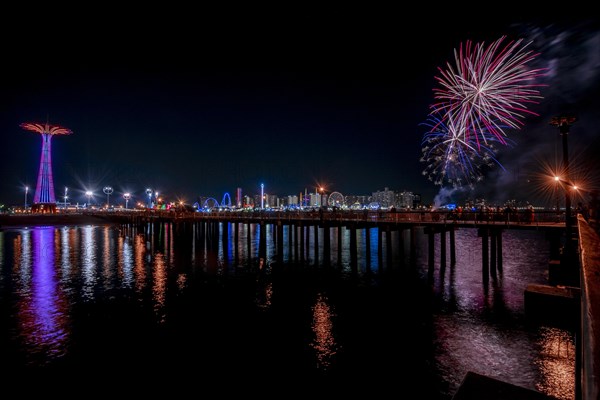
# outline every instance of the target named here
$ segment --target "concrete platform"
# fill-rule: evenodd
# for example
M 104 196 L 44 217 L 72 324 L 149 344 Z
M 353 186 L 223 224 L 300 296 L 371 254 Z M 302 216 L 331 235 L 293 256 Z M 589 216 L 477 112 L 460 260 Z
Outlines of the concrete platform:
M 528 318 L 533 321 L 562 325 L 568 325 L 574 327 L 579 324 L 580 312 L 580 289 L 569 286 L 555 286 L 536 284 L 529 284 L 526 289 L 524 295 L 525 311 Z
M 554 397 L 548 396 L 536 391 L 511 384 L 492 378 L 469 371 L 465 376 L 459 388 L 452 398 L 452 400 L 479 400 L 483 399 L 490 400 L 556 400 Z

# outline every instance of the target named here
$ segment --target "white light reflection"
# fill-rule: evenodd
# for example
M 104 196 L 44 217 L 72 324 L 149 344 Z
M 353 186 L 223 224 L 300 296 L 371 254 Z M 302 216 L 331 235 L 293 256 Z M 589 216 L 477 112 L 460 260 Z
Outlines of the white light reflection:
M 96 266 L 96 249 L 95 242 L 94 227 L 90 226 L 82 227 L 82 237 L 83 235 L 81 257 L 83 280 L 82 294 L 83 298 L 90 300 L 94 300 L 94 290 L 97 278 Z
M 119 254 L 119 268 L 122 272 L 122 283 L 123 287 L 130 288 L 133 282 L 133 250 L 129 238 L 120 237 L 119 240 L 119 246 L 123 249 Z

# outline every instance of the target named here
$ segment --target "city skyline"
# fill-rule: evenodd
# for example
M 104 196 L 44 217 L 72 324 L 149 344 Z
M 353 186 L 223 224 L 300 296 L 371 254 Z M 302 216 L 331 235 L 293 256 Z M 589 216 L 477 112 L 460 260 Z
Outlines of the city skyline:
M 116 192 L 133 192 L 150 187 L 190 201 L 206 193 L 234 193 L 238 186 L 248 191 L 264 182 L 270 192 L 285 196 L 322 185 L 340 193 L 369 194 L 385 187 L 419 193 L 427 204 L 449 189 L 437 187 L 422 175 L 421 143 L 437 70 L 452 58 L 455 47 L 467 40 L 492 42 L 503 35 L 532 42 L 532 47 L 540 53 L 538 67 L 549 69 L 541 84 L 544 101 L 531 107 L 540 117 L 528 117 L 522 129 L 511 134 L 517 145 L 498 154 L 506 170 L 492 169 L 475 189 L 459 194 L 464 197 L 482 196 L 498 201 L 519 197 L 546 197 L 532 184 L 546 163 L 556 165 L 562 159 L 558 131 L 549 124 L 550 118 L 560 112 L 574 112 L 579 117 L 569 136 L 573 172 L 599 170 L 588 165 L 599 148 L 598 84 L 597 47 L 600 37 L 597 24 L 583 19 L 557 22 L 516 16 L 494 21 L 475 19 L 456 20 L 451 26 L 435 23 L 415 28 L 383 22 L 358 31 L 341 22 L 316 21 L 310 33 L 296 25 L 278 26 L 278 34 L 253 30 L 240 37 L 243 25 L 216 40 L 197 42 L 202 51 L 189 54 L 190 36 L 175 31 L 156 45 L 156 36 L 147 31 L 131 50 L 121 38 L 133 38 L 131 30 L 118 25 L 113 36 L 94 36 L 93 29 L 80 30 L 91 41 L 81 49 L 69 31 L 48 31 L 46 40 L 57 61 L 36 64 L 36 54 L 22 54 L 21 49 L 33 45 L 21 37 L 15 49 L 9 48 L 10 70 L 2 82 L 5 89 L 0 125 L 4 133 L 0 160 L 4 178 L 0 184 L 0 201 L 10 205 L 22 203 L 25 186 L 34 187 L 39 145 L 36 137 L 18 128 L 21 121 L 48 121 L 71 128 L 76 135 L 53 146 L 55 190 L 60 194 L 63 188 L 98 191 L 110 184 Z M 598 186 L 597 175 L 586 177 L 594 189 Z

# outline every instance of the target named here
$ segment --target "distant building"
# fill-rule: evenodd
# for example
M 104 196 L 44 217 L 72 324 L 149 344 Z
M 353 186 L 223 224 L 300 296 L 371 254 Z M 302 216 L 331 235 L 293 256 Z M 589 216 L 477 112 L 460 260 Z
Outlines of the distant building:
M 398 208 L 404 208 L 411 209 L 415 208 L 415 196 L 412 192 L 404 191 L 399 193 L 398 192 L 396 199 L 396 203 Z
M 294 195 L 290 195 L 286 197 L 288 198 L 287 204 L 288 208 L 290 206 L 297 206 L 299 202 L 298 200 L 298 196 Z
M 243 204 L 242 189 L 243 188 L 238 187 L 236 190 L 236 201 L 235 203 L 237 208 L 241 208 Z
M 395 192 L 390 190 L 386 186 L 384 191 L 379 191 L 372 193 L 371 202 L 377 202 L 381 208 L 388 208 L 395 207 L 396 203 Z

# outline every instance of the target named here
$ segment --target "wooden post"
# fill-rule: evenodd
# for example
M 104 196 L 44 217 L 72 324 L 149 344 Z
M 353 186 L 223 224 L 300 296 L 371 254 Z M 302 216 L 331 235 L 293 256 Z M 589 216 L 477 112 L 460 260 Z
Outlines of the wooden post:
M 331 259 L 330 250 L 330 229 L 329 225 L 326 221 L 323 226 L 323 251 L 324 265 L 326 266 L 330 266 L 331 262 L 330 257 Z
M 236 221 L 234 224 L 234 261 L 237 266 L 239 263 L 239 222 Z
M 304 227 L 302 223 L 301 222 L 299 227 L 300 229 L 300 262 L 303 263 L 304 263 L 305 259 L 305 242 Z
M 498 270 L 501 274 L 502 271 L 503 263 L 502 236 L 502 232 L 503 231 L 499 230 L 496 237 L 497 247 L 497 266 Z
M 497 240 L 497 236 L 498 234 L 496 229 L 492 229 L 490 232 L 491 234 L 490 243 L 491 247 L 490 262 L 490 270 L 493 277 L 496 277 L 496 272 L 497 272 L 496 268 L 497 258 L 496 250 Z
M 314 226 L 314 264 L 316 267 L 319 263 L 318 247 L 319 243 L 319 238 L 318 231 L 319 227 L 317 223 Z
M 348 227 L 349 230 L 350 228 L 350 246 L 351 264 L 351 268 L 354 272 L 357 268 L 357 237 L 356 228 L 355 226 Z
M 440 233 L 440 267 L 445 269 L 446 265 L 446 233 L 445 228 L 442 228 L 442 230 Z
M 382 229 L 379 225 L 377 228 L 377 235 L 378 239 L 377 242 L 378 262 L 378 267 L 381 272 L 383 269 L 383 245 L 382 247 L 383 240 L 382 233 Z
M 392 247 L 392 232 L 389 225 L 386 228 L 386 259 L 387 269 L 391 269 L 393 264 Z
M 366 267 L 367 271 L 371 271 L 371 251 L 370 232 L 370 228 L 366 226 L 365 231 L 365 238 L 366 256 L 365 254 L 366 260 Z
M 487 283 L 489 276 L 489 236 L 487 228 L 479 228 L 479 234 L 482 239 L 482 275 L 485 283 Z
M 451 266 L 457 265 L 456 264 L 456 255 L 455 236 L 455 229 L 451 227 L 450 234 L 450 254 Z
M 428 259 L 429 275 L 433 275 L 434 270 L 435 252 L 435 247 L 434 234 L 433 229 L 429 229 L 426 233 L 428 234 Z
M 283 246 L 284 248 L 283 239 L 283 226 L 282 221 L 279 220 L 277 223 L 277 257 L 276 255 L 277 262 L 280 266 L 283 262 Z
M 252 253 L 251 234 L 251 223 L 249 222 L 246 224 L 247 228 L 247 261 L 248 265 L 251 265 Z
M 337 249 L 337 263 L 340 268 L 342 264 L 342 226 L 340 223 L 337 227 L 337 240 L 338 244 Z

